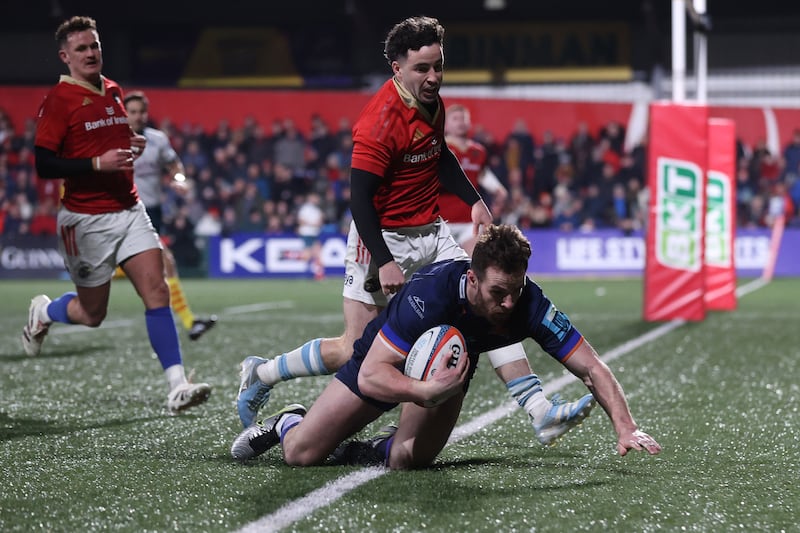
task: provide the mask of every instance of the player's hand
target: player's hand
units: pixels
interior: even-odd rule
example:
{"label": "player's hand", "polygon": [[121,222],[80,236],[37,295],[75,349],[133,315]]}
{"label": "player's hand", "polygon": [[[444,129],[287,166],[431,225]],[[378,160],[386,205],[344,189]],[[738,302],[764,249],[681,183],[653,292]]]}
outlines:
{"label": "player's hand", "polygon": [[110,172],[124,170],[132,170],[134,158],[131,150],[129,149],[115,148],[117,149],[110,149],[99,157],[99,169],[95,169],[104,172]]}
{"label": "player's hand", "polygon": [[379,268],[379,277],[381,285],[381,289],[384,295],[394,294],[394,293],[398,292],[405,282],[405,277],[398,264],[394,261],[390,261]]}
{"label": "player's hand", "polygon": [[135,134],[131,136],[131,151],[133,155],[134,160],[141,156],[144,150],[147,141],[146,137],[140,134]]}
{"label": "player's hand", "polygon": [[493,218],[485,202],[481,199],[472,206],[471,211],[471,218],[473,225],[473,236],[478,236],[483,228],[493,223]]}
{"label": "player's hand", "polygon": [[[182,196],[186,196],[191,189],[191,185],[185,178],[182,180],[174,179],[168,184],[173,191]],[[179,175],[183,177],[180,173]]]}
{"label": "player's hand", "polygon": [[432,376],[426,383],[433,389],[428,391],[431,395],[429,399],[439,403],[463,390],[464,383],[467,378],[469,366],[469,358],[467,353],[461,353],[454,366],[451,367],[453,356],[450,352],[442,361],[440,365]]}
{"label": "player's hand", "polygon": [[620,455],[624,456],[631,450],[647,451],[651,455],[659,454],[662,449],[661,446],[657,443],[653,437],[642,431],[638,430],[619,436],[617,444],[617,450]]}

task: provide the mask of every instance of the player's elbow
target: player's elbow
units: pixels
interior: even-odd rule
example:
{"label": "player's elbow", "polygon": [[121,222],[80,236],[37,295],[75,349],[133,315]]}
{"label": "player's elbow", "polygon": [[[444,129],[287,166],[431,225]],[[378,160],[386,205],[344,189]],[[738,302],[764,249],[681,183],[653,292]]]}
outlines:
{"label": "player's elbow", "polygon": [[380,395],[381,391],[377,384],[375,377],[375,373],[368,367],[362,366],[362,367],[358,375],[358,386],[360,391],[367,396],[377,399]]}
{"label": "player's elbow", "polygon": [[358,386],[360,391],[365,395],[379,401],[390,402],[397,401],[396,396],[395,382],[393,374],[395,369],[390,366],[382,363],[370,364],[365,363],[360,369],[358,377]]}

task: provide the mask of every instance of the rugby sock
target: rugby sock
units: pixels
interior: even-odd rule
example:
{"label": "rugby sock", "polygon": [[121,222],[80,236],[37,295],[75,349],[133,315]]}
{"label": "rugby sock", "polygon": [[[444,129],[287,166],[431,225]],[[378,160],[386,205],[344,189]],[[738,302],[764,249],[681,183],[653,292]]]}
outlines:
{"label": "rugby sock", "polygon": [[375,450],[384,457],[384,465],[387,466],[389,465],[390,450],[394,439],[394,434],[389,438],[381,441],[375,446]]}
{"label": "rugby sock", "polygon": [[184,366],[181,364],[175,364],[165,369],[165,376],[167,380],[170,392],[174,389],[174,388],[187,382]]}
{"label": "rugby sock", "polygon": [[46,311],[50,321],[72,324],[73,322],[68,318],[67,309],[68,303],[77,296],[77,292],[67,292],[55,299],[47,306]]}
{"label": "rugby sock", "polygon": [[168,277],[167,280],[170,292],[170,303],[174,312],[177,314],[183,326],[187,330],[191,330],[195,317],[189,305],[181,285],[178,277]]}
{"label": "rugby sock", "polygon": [[506,384],[510,394],[518,403],[533,419],[537,421],[542,419],[550,408],[551,404],[543,392],[539,378],[534,373],[526,376],[513,379]]}
{"label": "rugby sock", "polygon": [[285,434],[292,428],[298,424],[303,420],[303,416],[299,414],[294,413],[290,413],[283,416],[278,420],[275,426],[275,431],[279,434],[281,443],[283,442]]}
{"label": "rugby sock", "polygon": [[[175,365],[182,365],[182,358],[178,334],[173,317],[171,308],[168,306],[146,310],[145,315],[146,326],[150,342],[162,366],[165,371],[169,368]],[[168,379],[170,382],[170,388],[173,388],[173,380],[169,374]]]}
{"label": "rugby sock", "polygon": [[274,385],[279,382],[293,379],[299,377],[326,375],[331,373],[324,365],[321,352],[321,343],[323,339],[319,338],[308,341],[300,347],[271,359],[258,367],[258,377],[268,385]]}

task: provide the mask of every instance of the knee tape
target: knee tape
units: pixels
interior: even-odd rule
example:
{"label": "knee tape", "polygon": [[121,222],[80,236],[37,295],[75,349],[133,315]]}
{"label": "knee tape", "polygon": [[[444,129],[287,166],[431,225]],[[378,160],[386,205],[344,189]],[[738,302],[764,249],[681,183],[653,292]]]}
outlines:
{"label": "knee tape", "polygon": [[508,363],[527,358],[525,351],[521,343],[515,343],[517,344],[509,345],[504,347],[489,351],[486,353],[492,365],[495,369]]}

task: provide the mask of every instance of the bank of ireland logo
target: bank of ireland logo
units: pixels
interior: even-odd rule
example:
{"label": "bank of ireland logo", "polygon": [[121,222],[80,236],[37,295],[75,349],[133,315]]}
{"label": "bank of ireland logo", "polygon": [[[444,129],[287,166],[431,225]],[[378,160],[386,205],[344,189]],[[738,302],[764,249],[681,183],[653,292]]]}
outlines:
{"label": "bank of ireland logo", "polygon": [[699,271],[702,265],[702,251],[700,246],[703,227],[702,196],[703,175],[701,170],[694,162],[661,157],[657,160],[656,235],[656,257],[658,262],[667,267],[690,271]]}
{"label": "bank of ireland logo", "polygon": [[733,198],[731,177],[724,173],[717,171],[709,171],[706,192],[707,207],[706,211],[705,236],[706,248],[705,262],[709,265],[719,267],[730,267],[732,263],[733,252],[732,233],[732,226],[734,222],[731,218],[732,207],[731,203]]}

